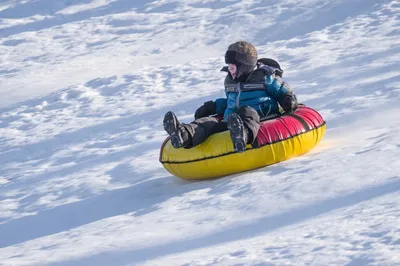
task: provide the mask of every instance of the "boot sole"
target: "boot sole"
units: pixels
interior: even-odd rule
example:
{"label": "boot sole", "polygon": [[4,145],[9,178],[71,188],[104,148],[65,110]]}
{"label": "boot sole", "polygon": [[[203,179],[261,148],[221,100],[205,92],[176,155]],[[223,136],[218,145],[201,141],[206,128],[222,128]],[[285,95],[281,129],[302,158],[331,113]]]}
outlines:
{"label": "boot sole", "polygon": [[244,140],[244,126],[242,121],[239,115],[238,115],[234,113],[228,117],[228,128],[230,132],[230,136],[236,152],[244,152],[246,148],[246,144]]}
{"label": "boot sole", "polygon": [[170,135],[171,143],[172,144],[174,148],[178,148],[182,147],[183,143],[183,140],[180,134],[179,129],[179,123],[174,113],[173,113],[169,111],[169,112],[166,113],[164,117],[163,124],[165,131]]}

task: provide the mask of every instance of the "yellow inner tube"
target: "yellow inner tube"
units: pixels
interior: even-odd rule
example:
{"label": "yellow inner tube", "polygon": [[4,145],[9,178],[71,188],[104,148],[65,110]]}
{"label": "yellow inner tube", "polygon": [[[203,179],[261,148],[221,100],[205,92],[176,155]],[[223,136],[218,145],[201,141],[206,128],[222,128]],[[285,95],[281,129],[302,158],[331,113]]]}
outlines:
{"label": "yellow inner tube", "polygon": [[207,179],[219,177],[255,169],[280,162],[294,157],[299,156],[308,152],[319,143],[324,135],[326,128],[326,124],[321,117],[320,122],[314,122],[313,126],[297,134],[275,142],[262,144],[258,147],[253,147],[250,143],[244,153],[235,153],[228,130],[211,136],[203,143],[195,147],[188,149],[183,148],[175,149],[168,138],[161,147],[160,156],[160,161],[168,172],[178,177],[186,179]]}

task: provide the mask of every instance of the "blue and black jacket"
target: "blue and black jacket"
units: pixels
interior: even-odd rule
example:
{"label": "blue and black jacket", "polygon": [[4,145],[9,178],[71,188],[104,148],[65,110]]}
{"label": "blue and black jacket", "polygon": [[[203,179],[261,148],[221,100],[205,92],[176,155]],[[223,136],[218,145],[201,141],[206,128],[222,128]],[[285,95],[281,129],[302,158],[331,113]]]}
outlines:
{"label": "blue and black jacket", "polygon": [[297,101],[296,97],[288,84],[284,82],[280,76],[276,74],[276,69],[266,65],[259,65],[256,69],[249,73],[248,78],[243,82],[238,82],[233,79],[226,66],[221,71],[229,72],[228,73],[224,81],[226,98],[220,98],[215,101],[217,114],[225,116],[224,117],[225,122],[230,114],[237,111],[240,106],[249,106],[255,109],[261,117],[280,113],[279,106],[280,104],[285,111],[290,111],[287,103],[290,102],[291,106],[293,102],[297,106]]}

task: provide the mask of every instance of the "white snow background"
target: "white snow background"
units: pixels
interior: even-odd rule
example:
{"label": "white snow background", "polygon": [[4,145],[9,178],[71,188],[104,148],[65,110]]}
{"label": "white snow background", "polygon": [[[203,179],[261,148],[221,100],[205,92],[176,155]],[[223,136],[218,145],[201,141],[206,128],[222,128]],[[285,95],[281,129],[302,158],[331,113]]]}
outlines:
{"label": "white snow background", "polygon": [[[348,265],[400,265],[400,2],[396,0],[220,0],[0,0],[0,265]],[[327,131],[324,139],[311,153],[273,166],[210,181],[189,182],[170,175],[158,161],[159,148],[166,136],[161,124],[165,111],[174,110],[184,123],[190,121],[196,108],[206,101],[223,96],[224,54],[228,45],[239,40],[255,43],[261,57],[273,57],[281,63],[286,81],[294,88],[299,100],[320,112],[327,122]]]}

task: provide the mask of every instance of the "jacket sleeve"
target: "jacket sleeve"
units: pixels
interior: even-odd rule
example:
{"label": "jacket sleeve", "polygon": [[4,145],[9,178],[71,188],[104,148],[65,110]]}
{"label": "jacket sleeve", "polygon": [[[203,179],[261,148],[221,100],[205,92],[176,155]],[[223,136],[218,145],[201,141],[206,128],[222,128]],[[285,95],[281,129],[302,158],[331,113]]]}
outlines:
{"label": "jacket sleeve", "polygon": [[270,75],[266,75],[266,89],[268,94],[273,98],[278,101],[278,102],[284,110],[285,112],[289,112],[293,111],[298,108],[296,107],[298,106],[297,99],[293,91],[287,83],[283,81],[280,77],[274,74]]}
{"label": "jacket sleeve", "polygon": [[216,108],[216,113],[219,115],[223,115],[225,111],[225,110],[227,107],[227,99],[225,98],[219,98],[215,100]]}

